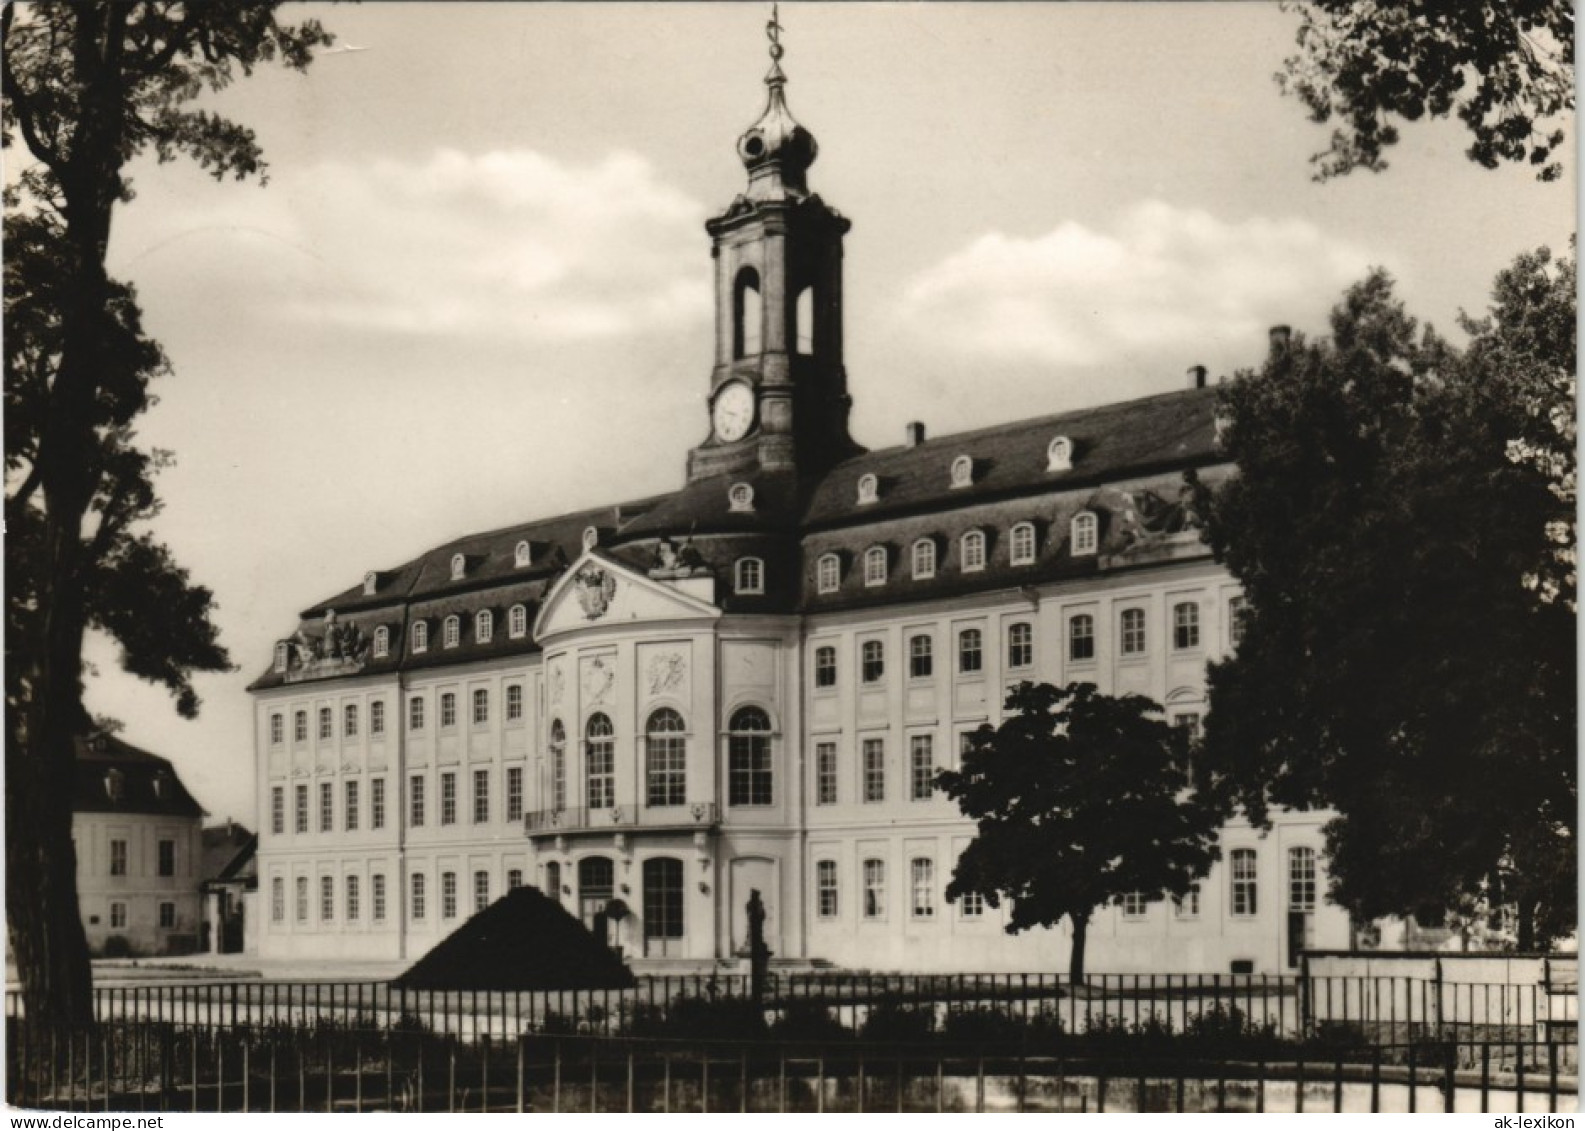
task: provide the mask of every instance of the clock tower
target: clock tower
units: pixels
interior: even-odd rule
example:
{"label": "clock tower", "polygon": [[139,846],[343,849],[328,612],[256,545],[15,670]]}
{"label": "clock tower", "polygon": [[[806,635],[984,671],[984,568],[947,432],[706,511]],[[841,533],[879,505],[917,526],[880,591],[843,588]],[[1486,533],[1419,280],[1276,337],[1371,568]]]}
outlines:
{"label": "clock tower", "polygon": [[808,189],[806,173],[818,153],[814,137],[794,120],[786,104],[779,19],[774,15],[768,26],[772,64],[765,80],[769,97],[763,114],[739,138],[736,150],[748,173],[748,186],[722,214],[707,222],[715,268],[716,310],[715,359],[710,382],[710,435],[688,455],[689,482],[722,474],[791,473],[799,477],[817,475],[833,463],[861,451],[848,434],[849,397],[847,393],[842,344],[842,239],[851,223]]}

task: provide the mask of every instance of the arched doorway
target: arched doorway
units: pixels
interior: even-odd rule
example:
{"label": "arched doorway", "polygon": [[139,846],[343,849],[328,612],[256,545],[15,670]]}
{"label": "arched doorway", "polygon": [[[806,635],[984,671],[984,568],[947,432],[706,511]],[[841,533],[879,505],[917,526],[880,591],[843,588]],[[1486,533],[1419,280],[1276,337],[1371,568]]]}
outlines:
{"label": "arched doorway", "polygon": [[578,865],[578,898],[580,919],[603,945],[610,945],[609,925],[606,913],[606,904],[614,897],[614,867],[610,858],[595,856],[582,859]]}

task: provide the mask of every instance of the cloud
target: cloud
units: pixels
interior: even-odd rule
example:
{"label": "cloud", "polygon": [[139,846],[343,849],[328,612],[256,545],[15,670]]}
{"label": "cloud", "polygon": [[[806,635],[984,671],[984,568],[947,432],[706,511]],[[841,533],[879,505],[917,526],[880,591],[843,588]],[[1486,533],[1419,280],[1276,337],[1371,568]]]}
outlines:
{"label": "cloud", "polygon": [[897,317],[934,348],[989,360],[1036,363],[1054,367],[1090,368],[1164,354],[1195,361],[1197,348],[1256,339],[1273,323],[1310,326],[1372,262],[1364,251],[1301,220],[1254,218],[1230,223],[1204,212],[1148,200],[1127,210],[1105,231],[1070,222],[1030,239],[992,231],[908,281]]}

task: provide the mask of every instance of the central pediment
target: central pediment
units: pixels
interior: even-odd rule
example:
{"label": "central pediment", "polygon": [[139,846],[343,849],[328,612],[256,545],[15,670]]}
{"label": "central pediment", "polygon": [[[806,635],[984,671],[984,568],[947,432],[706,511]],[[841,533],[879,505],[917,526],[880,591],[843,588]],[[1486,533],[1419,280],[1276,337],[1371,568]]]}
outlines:
{"label": "central pediment", "polygon": [[542,604],[532,634],[541,642],[563,633],[604,626],[716,618],[723,612],[714,604],[714,578],[710,576],[657,580],[635,571],[591,549],[575,561],[554,584]]}

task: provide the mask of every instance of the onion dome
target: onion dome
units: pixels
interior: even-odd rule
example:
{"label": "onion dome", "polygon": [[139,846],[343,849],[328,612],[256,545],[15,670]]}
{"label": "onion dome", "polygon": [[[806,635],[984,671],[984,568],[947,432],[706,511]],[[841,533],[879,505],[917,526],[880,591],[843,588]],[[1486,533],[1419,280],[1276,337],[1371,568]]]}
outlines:
{"label": "onion dome", "polygon": [[805,173],[818,154],[814,137],[792,117],[786,103],[784,90],[787,80],[779,62],[784,52],[779,42],[781,26],[773,4],[773,16],[767,27],[772,65],[765,79],[769,92],[767,106],[759,119],[740,136],[737,145],[738,154],[750,174],[749,198],[754,199],[772,199],[792,195],[802,197],[808,194]]}

